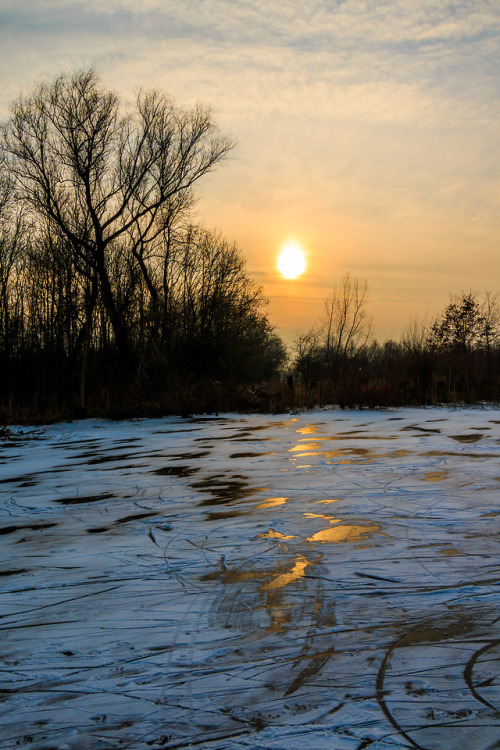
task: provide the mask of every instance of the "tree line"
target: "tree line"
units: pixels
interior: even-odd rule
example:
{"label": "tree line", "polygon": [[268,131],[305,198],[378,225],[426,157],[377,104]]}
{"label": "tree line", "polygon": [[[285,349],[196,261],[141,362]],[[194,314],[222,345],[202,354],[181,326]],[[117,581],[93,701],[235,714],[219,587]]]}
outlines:
{"label": "tree line", "polygon": [[296,395],[306,405],[331,403],[343,406],[363,406],[416,405],[500,400],[500,306],[497,295],[486,292],[482,296],[471,291],[452,296],[444,310],[431,320],[412,321],[398,341],[387,341],[381,344],[372,338],[367,310],[367,285],[347,275],[326,301],[324,321],[321,325],[298,337],[294,347],[294,367],[301,384]]}
{"label": "tree line", "polygon": [[201,106],[185,111],[160,91],[139,92],[134,108],[123,108],[117,96],[104,88],[94,70],[61,76],[51,83],[43,83],[14,103],[10,120],[3,126],[0,159],[0,373],[3,405],[29,401],[32,409],[49,409],[56,401],[71,410],[136,408],[139,401],[165,409],[178,409],[180,401],[196,388],[208,397],[208,384],[233,384],[272,377],[285,360],[285,349],[269,321],[262,292],[250,279],[240,250],[221,236],[193,223],[196,184],[218,165],[233,148],[233,142],[219,132],[210,110]]}

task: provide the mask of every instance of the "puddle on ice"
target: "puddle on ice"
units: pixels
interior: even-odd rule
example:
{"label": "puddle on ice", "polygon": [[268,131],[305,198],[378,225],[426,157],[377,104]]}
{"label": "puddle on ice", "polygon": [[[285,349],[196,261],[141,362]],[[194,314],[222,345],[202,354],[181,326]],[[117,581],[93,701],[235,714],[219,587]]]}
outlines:
{"label": "puddle on ice", "polygon": [[[256,594],[270,592],[287,587],[303,578],[307,567],[314,564],[303,555],[299,554],[292,561],[288,560],[277,565],[271,570],[255,568],[249,569],[244,567],[236,568],[227,566],[224,557],[220,558],[214,570],[201,576],[200,581],[212,581],[219,580],[227,585],[241,583],[247,581],[257,581],[259,585],[255,592]],[[263,605],[259,603],[259,608],[268,609],[276,604],[275,598],[267,599]],[[267,538],[284,538],[274,535],[263,535]],[[287,619],[289,623],[292,619],[291,613]],[[283,606],[285,602],[281,601],[279,605]]]}
{"label": "puddle on ice", "polygon": [[292,453],[294,452],[305,451],[313,451],[321,449],[319,443],[299,443],[298,445],[293,447],[288,450]]}
{"label": "puddle on ice", "polygon": [[319,514],[310,512],[306,512],[302,514],[303,518],[321,518],[325,520],[327,520],[332,523],[335,523],[340,522],[341,519],[335,519],[334,516],[328,515]]}
{"label": "puddle on ice", "polygon": [[425,481],[434,482],[442,481],[446,479],[449,474],[449,470],[443,470],[439,471],[435,471],[426,473],[424,477]]}
{"label": "puddle on ice", "polygon": [[276,497],[272,498],[268,498],[256,506],[256,510],[271,508],[283,505],[291,498],[288,497]]}
{"label": "puddle on ice", "polygon": [[259,534],[257,538],[262,538],[279,539],[284,541],[289,540],[296,537],[293,535],[286,535],[280,532],[270,529],[267,533]]}
{"label": "puddle on ice", "polygon": [[[3,448],[0,469],[0,535],[2,568],[0,748],[25,750],[68,747],[171,748],[262,748],[359,750],[404,748],[493,750],[500,736],[500,619],[498,504],[500,410],[426,408],[368,412],[311,412],[292,419],[250,415],[200,421],[173,419],[95,424],[91,421],[49,427],[38,440]],[[297,468],[297,454],[309,450],[313,471]],[[433,419],[440,420],[441,431],[428,432]],[[264,440],[272,440],[272,456],[264,451]],[[10,453],[21,456],[14,472]]]}
{"label": "puddle on ice", "polygon": [[[316,456],[328,459],[341,459],[337,463],[342,463],[346,464],[351,463],[365,464],[387,458],[395,459],[404,458],[412,453],[406,449],[396,449],[386,452],[379,452],[371,448],[353,447],[340,448],[333,450],[320,450],[321,446],[318,444],[308,444],[306,445],[299,445],[287,450],[290,453],[297,453],[297,455],[291,456],[291,460],[298,458],[302,458]],[[359,457],[355,459],[345,458],[349,456]],[[308,469],[310,465],[302,467]]]}
{"label": "puddle on ice", "polygon": [[378,525],[356,525],[340,524],[333,527],[322,530],[307,538],[308,542],[335,543],[351,543],[360,541],[364,541],[373,534],[380,534],[381,527]]}
{"label": "puddle on ice", "polygon": [[320,432],[320,427],[326,425],[325,421],[320,423],[312,424],[308,424],[296,430],[297,433],[302,434],[315,434]]}
{"label": "puddle on ice", "polygon": [[278,575],[271,581],[265,584],[261,587],[261,591],[265,592],[271,590],[284,587],[296,581],[304,576],[306,568],[311,564],[304,556],[298,556],[291,570],[287,572]]}

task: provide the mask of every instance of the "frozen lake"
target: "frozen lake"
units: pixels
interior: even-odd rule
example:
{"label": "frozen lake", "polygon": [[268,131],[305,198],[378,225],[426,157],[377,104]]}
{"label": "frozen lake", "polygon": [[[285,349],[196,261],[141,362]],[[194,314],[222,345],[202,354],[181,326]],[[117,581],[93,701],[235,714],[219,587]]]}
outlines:
{"label": "frozen lake", "polygon": [[229,416],[186,420],[172,418],[123,422],[85,421],[52,426],[36,432],[19,429],[15,438],[0,442],[1,660],[0,747],[63,750],[186,748],[312,750],[390,750],[396,748],[491,750],[500,746],[500,409],[402,409],[382,411],[324,411],[285,416]]}

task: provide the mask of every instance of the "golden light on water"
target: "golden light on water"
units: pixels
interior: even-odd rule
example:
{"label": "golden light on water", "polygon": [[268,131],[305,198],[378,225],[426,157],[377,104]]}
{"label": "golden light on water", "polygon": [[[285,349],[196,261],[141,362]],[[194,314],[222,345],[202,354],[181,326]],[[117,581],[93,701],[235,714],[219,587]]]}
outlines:
{"label": "golden light on water", "polygon": [[306,258],[304,250],[295,242],[288,242],[282,249],[277,260],[277,268],[285,279],[294,279],[303,274],[306,268]]}

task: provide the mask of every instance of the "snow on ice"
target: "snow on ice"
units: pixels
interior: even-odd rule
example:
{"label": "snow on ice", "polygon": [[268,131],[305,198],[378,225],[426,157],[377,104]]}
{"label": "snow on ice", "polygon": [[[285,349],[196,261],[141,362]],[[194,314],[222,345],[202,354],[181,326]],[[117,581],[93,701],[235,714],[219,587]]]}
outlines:
{"label": "snow on ice", "polygon": [[0,748],[68,750],[173,748],[363,750],[475,748],[485,750],[500,746],[500,531],[500,410],[488,409],[428,409],[374,411],[323,411],[284,416],[238,415],[184,420],[175,418],[118,422],[84,421],[38,429],[19,428],[0,443],[1,657]]}

